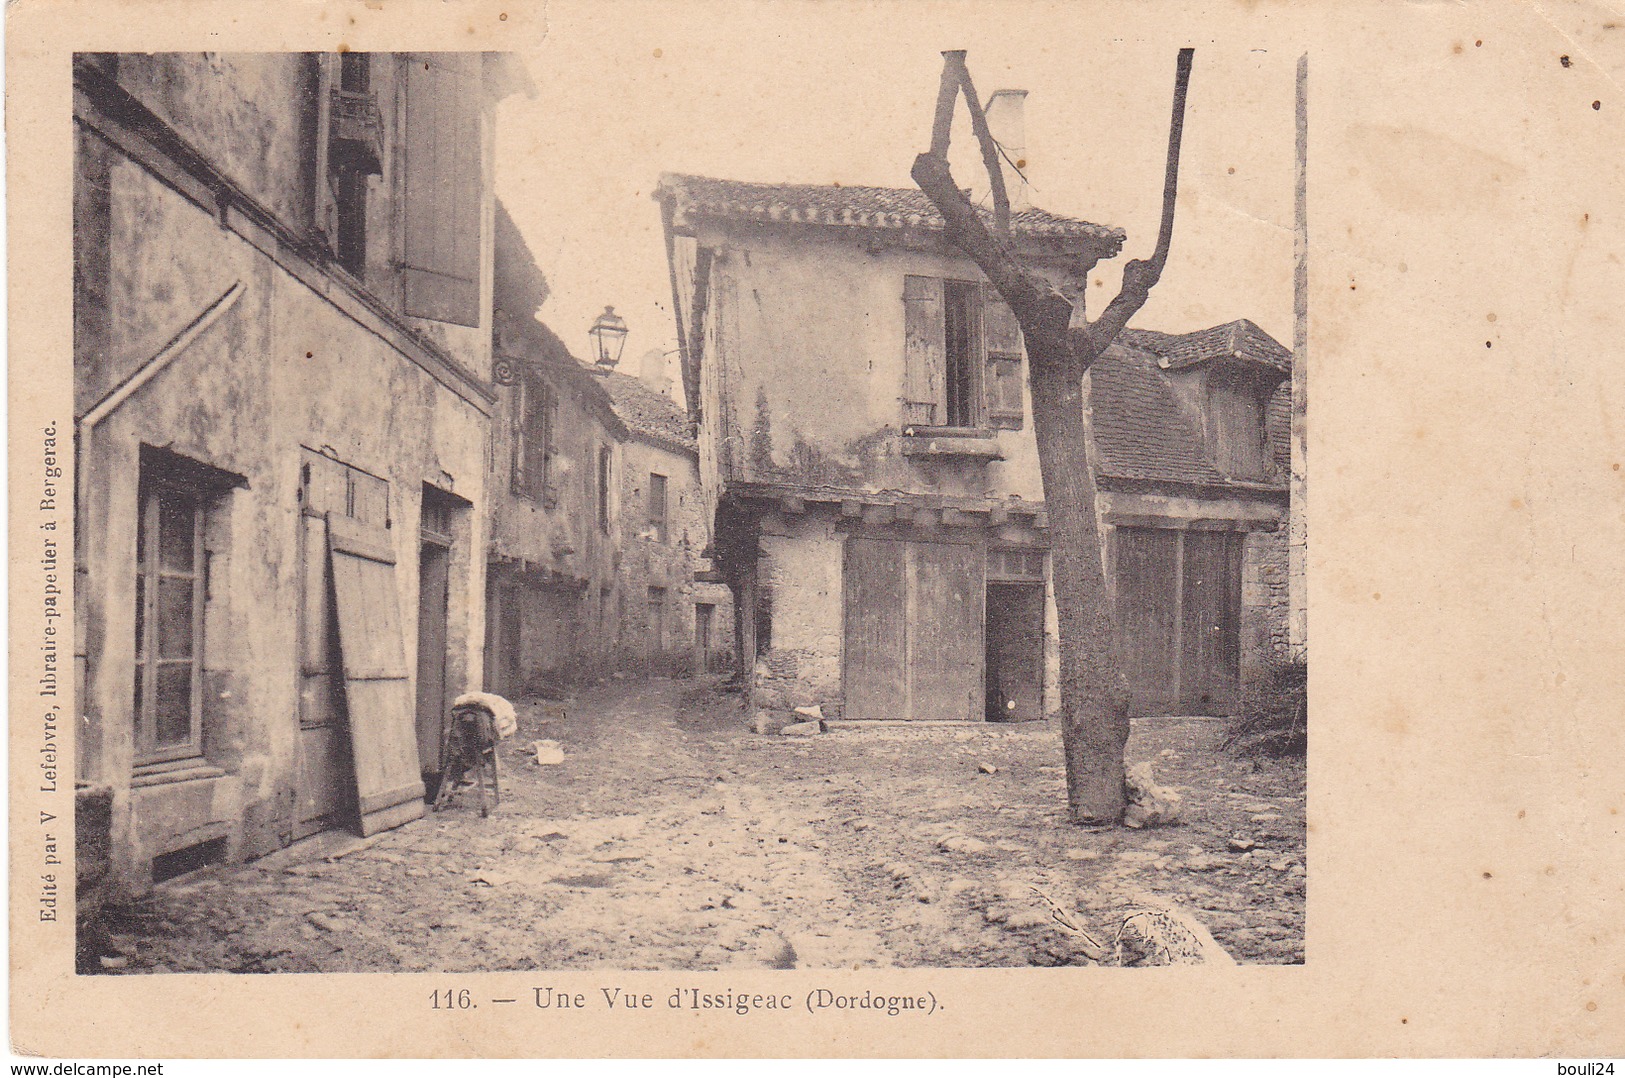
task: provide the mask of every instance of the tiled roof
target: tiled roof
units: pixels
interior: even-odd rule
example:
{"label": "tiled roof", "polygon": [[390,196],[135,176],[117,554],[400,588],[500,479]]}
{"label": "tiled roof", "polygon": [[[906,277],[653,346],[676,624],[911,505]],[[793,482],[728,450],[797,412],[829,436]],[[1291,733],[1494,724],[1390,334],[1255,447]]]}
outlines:
{"label": "tiled roof", "polygon": [[[1174,335],[1138,330],[1125,331],[1092,368],[1090,398],[1093,436],[1102,477],[1224,487],[1232,482],[1216,468],[1206,446],[1201,416],[1182,402],[1162,364],[1162,356],[1144,345],[1195,338],[1205,340],[1229,325],[1189,334]],[[1281,403],[1278,392],[1264,412],[1268,446],[1266,458],[1277,466],[1265,485],[1284,487],[1289,403]],[[1282,347],[1249,323],[1231,323],[1248,326],[1275,349]]]}
{"label": "tiled roof", "polygon": [[[866,228],[943,230],[944,220],[925,194],[917,189],[854,186],[756,183],[668,173],[662,175],[656,196],[671,198],[676,213],[683,216],[734,217],[766,222],[803,223]],[[1011,213],[1012,232],[1036,237],[1083,238],[1111,245],[1113,254],[1126,238],[1123,230],[1033,208]],[[983,209],[982,214],[991,220],[991,212]]]}
{"label": "tiled roof", "polygon": [[604,373],[594,372],[595,378],[609,394],[616,413],[631,432],[663,446],[684,452],[693,452],[697,446],[687,416],[671,397],[657,392],[640,379],[615,372]]}
{"label": "tiled roof", "polygon": [[1090,379],[1090,415],[1100,474],[1117,478],[1160,480],[1221,486],[1226,480],[1209,459],[1199,418],[1182,406],[1153,353],[1142,348],[1126,334],[1108,348],[1092,368]]}
{"label": "tiled roof", "polygon": [[1290,371],[1291,354],[1284,346],[1247,319],[1240,320],[1184,334],[1171,334],[1148,330],[1126,329],[1122,335],[1136,346],[1154,354],[1164,369],[1175,369],[1219,358],[1237,358],[1249,360],[1283,371]]}

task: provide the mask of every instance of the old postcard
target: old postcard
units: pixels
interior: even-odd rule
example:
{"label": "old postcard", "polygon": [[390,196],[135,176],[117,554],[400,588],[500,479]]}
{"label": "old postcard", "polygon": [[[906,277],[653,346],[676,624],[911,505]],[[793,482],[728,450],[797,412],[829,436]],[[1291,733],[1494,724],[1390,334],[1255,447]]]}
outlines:
{"label": "old postcard", "polygon": [[1609,1056],[1625,1052],[1619,639],[1621,194],[1625,21],[1601,7],[1120,3],[188,3],[18,0],[7,13],[11,359],[11,1026],[14,1051],[49,1056]]}

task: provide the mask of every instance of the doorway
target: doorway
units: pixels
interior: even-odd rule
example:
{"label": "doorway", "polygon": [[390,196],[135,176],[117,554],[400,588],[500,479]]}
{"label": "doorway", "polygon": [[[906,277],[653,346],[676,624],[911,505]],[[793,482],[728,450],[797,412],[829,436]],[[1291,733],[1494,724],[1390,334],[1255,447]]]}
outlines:
{"label": "doorway", "polygon": [[1036,722],[1043,717],[1044,585],[1032,582],[990,582],[987,587],[986,616],[986,720],[992,722]]}
{"label": "doorway", "polygon": [[418,756],[426,788],[436,787],[441,767],[439,757],[441,727],[447,701],[447,649],[449,634],[449,579],[453,506],[436,489],[426,486],[423,491],[420,536],[416,717]]}

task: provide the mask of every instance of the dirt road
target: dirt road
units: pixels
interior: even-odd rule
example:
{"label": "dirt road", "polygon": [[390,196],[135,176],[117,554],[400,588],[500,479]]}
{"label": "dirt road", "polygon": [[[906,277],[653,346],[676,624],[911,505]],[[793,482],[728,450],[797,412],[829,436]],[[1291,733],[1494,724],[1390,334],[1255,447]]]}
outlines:
{"label": "dirt road", "polygon": [[[1056,929],[1036,886],[1108,937],[1130,897],[1144,891],[1187,907],[1240,962],[1290,963],[1303,961],[1305,790],[1303,762],[1238,759],[1216,751],[1219,724],[1211,720],[1137,720],[1130,759],[1152,759],[1158,779],[1185,795],[1184,823],[1156,830],[1090,832],[1066,825],[1058,733],[1044,725],[839,727],[815,737],[759,736],[746,729],[735,702],[687,681],[610,682],[568,702],[564,718],[524,705],[519,735],[503,745],[504,801],[487,820],[467,800],[418,821],[328,861],[294,849],[249,865],[212,869],[166,884],[133,906],[108,911],[94,966],[117,972],[786,968],[1052,965],[1084,961],[1074,940]],[[538,767],[528,747],[541,737],[564,743],[565,763]]]}

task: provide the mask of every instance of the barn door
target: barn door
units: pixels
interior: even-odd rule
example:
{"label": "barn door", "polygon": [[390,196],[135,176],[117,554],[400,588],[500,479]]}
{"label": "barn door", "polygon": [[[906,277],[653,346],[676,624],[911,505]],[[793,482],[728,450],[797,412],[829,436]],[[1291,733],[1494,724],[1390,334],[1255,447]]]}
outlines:
{"label": "barn door", "polygon": [[970,544],[909,543],[911,585],[908,606],[909,653],[908,674],[911,719],[982,720],[985,709],[982,681],[985,654],[983,645],[984,571],[982,548]]}
{"label": "barn door", "polygon": [[844,667],[845,716],[856,719],[980,720],[984,707],[982,690],[983,642],[983,552],[978,545],[919,542],[851,537],[846,540],[844,571]]}
{"label": "barn door", "polygon": [[906,544],[900,541],[853,538],[846,539],[844,567],[844,655],[845,717],[855,719],[907,718],[906,642],[905,637],[906,593]]}
{"label": "barn door", "polygon": [[1234,708],[1238,691],[1241,553],[1243,536],[1238,533],[1191,531],[1184,534],[1180,673],[1181,709],[1194,714],[1224,713]]}
{"label": "barn door", "polygon": [[362,834],[367,836],[422,816],[424,786],[420,775],[414,707],[402,636],[394,553],[389,532],[355,519],[329,515],[328,534],[338,635]]}
{"label": "barn door", "polygon": [[1131,711],[1136,714],[1166,713],[1178,701],[1177,656],[1179,621],[1179,533],[1173,530],[1120,527],[1115,530],[1115,602],[1125,677],[1128,683]]}

